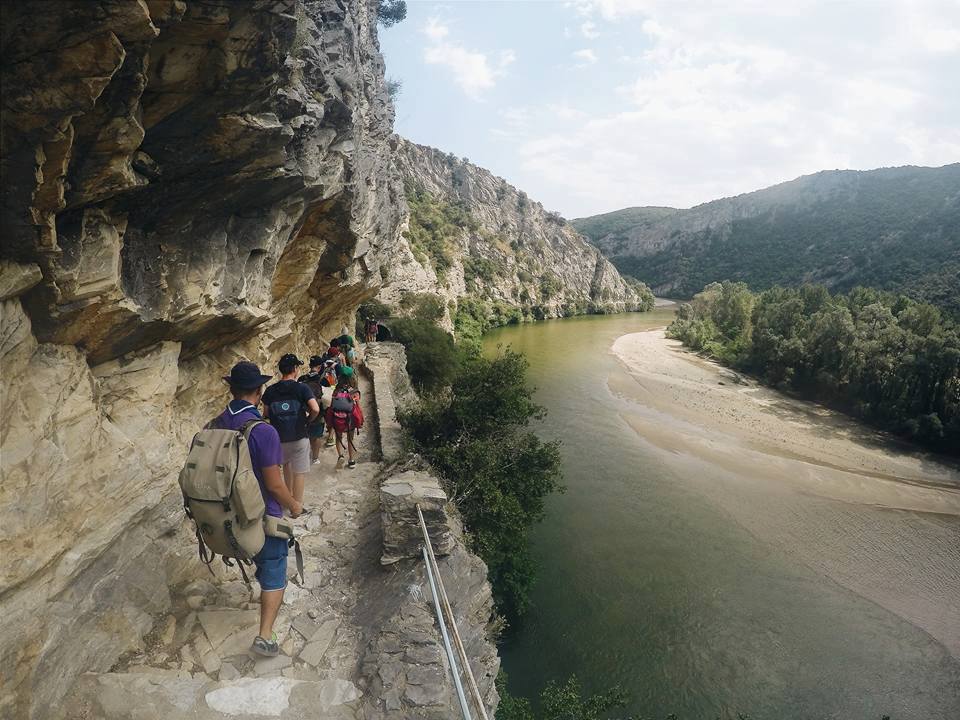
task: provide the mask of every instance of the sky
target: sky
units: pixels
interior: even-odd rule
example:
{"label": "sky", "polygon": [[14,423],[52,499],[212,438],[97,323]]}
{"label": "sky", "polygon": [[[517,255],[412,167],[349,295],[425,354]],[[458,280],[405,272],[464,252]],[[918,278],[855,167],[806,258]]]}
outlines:
{"label": "sky", "polygon": [[389,77],[403,83],[396,105],[396,131],[407,138],[463,157],[500,175],[548,208],[573,218],[639,205],[685,207],[746,192],[824,169],[860,169],[904,165],[938,166],[960,160],[960,0],[578,0],[569,2],[541,0],[427,2],[408,0],[407,20],[379,32]]}

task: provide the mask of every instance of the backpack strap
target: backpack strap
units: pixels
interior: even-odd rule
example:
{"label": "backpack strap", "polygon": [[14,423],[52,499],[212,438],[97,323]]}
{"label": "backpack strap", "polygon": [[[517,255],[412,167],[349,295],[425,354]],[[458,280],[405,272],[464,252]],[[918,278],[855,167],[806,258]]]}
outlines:
{"label": "backpack strap", "polygon": [[214,575],[211,565],[215,558],[215,554],[207,547],[202,537],[199,527],[196,530],[196,535],[198,543],[198,552],[201,560],[211,574]]}
{"label": "backpack strap", "polygon": [[301,586],[305,586],[304,567],[303,557],[299,542],[295,538],[291,538],[288,543],[289,546],[294,548],[296,563],[301,582]]}
{"label": "backpack strap", "polygon": [[245,441],[249,441],[250,434],[255,427],[260,424],[269,424],[261,418],[253,418],[245,423],[238,431],[243,435]]}

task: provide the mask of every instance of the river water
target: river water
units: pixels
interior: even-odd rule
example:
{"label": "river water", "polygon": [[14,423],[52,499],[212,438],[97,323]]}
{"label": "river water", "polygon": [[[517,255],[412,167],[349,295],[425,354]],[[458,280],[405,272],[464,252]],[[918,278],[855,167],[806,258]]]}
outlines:
{"label": "river water", "polygon": [[[960,528],[957,513],[917,511],[911,492],[928,493],[915,502],[951,505],[960,495],[924,487],[926,477],[907,484],[903,509],[889,505],[904,471],[889,449],[860,444],[854,448],[875,471],[861,475],[825,462],[822,469],[785,451],[779,456],[758,454],[747,444],[724,448],[723,424],[708,407],[700,423],[695,414],[672,418],[669,404],[655,403],[655,394],[701,394],[689,381],[642,382],[611,348],[620,337],[667,324],[673,310],[662,308],[651,313],[569,319],[499,329],[484,340],[487,353],[507,345],[527,355],[538,401],[549,410],[546,421],[535,429],[542,438],[561,440],[566,492],[549,498],[546,519],[533,532],[533,551],[540,570],[529,618],[501,649],[512,693],[533,698],[546,682],[576,674],[589,692],[618,684],[631,695],[627,711],[659,719],[672,712],[682,720],[734,718],[739,711],[755,720],[836,719],[955,720],[960,717]],[[949,486],[960,474],[925,460],[914,465]],[[771,426],[800,427],[767,399]],[[819,470],[843,476],[842,492],[820,491],[831,480]],[[705,370],[678,359],[716,385]],[[663,437],[684,437],[687,441],[673,445]]]}

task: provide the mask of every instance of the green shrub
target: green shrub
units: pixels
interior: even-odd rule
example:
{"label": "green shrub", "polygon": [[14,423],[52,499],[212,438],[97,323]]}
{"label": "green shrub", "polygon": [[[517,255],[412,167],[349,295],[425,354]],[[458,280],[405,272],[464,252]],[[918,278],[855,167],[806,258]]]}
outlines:
{"label": "green shrub", "polygon": [[399,302],[400,308],[406,311],[412,317],[421,320],[434,322],[442,318],[445,313],[445,305],[443,300],[437,295],[430,293],[405,293]]}
{"label": "green shrub", "polygon": [[457,371],[460,359],[460,354],[450,335],[429,321],[413,318],[401,318],[392,320],[390,326],[394,340],[404,345],[407,356],[407,370],[414,385],[423,392],[442,388],[450,383]]}
{"label": "green shrub", "polygon": [[444,276],[452,262],[451,246],[465,230],[476,232],[481,227],[464,202],[450,203],[435,198],[430,194],[408,182],[405,187],[410,213],[408,228],[406,235],[416,258],[422,263],[427,259],[440,277]]}
{"label": "green shrub", "polygon": [[496,277],[497,271],[497,265],[489,259],[470,255],[464,259],[464,274],[465,280],[469,282],[478,278],[486,282],[490,282]]}
{"label": "green shrub", "polygon": [[545,275],[541,277],[539,288],[541,297],[548,300],[554,297],[561,287],[559,280],[553,275]]}
{"label": "green shrub", "polygon": [[497,712],[497,720],[600,720],[607,717],[607,712],[626,706],[627,695],[617,685],[604,693],[584,697],[582,688],[576,676],[572,676],[563,683],[551,680],[541,692],[539,698],[540,712],[535,713],[529,700],[512,696],[507,689],[507,675],[502,669],[496,680],[496,686],[501,699]]}

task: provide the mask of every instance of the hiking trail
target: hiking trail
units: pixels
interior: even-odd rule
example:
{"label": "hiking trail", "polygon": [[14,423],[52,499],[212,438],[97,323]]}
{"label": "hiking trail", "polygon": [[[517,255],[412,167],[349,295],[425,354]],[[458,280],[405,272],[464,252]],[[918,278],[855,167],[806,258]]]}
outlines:
{"label": "hiking trail", "polygon": [[[236,569],[213,563],[214,572],[172,590],[172,612],[158,620],[141,650],[122,657],[110,672],[82,676],[66,716],[71,720],[101,719],[176,720],[180,718],[269,717],[350,719],[390,717],[447,717],[450,676],[444,662],[421,563],[404,562],[381,568],[382,537],[378,478],[383,474],[375,421],[374,393],[370,380],[361,374],[358,383],[370,421],[357,438],[358,462],[353,470],[337,459],[336,447],[324,447],[306,482],[304,503],[310,512],[294,521],[304,557],[304,580],[301,584],[292,555],[288,567],[288,584],[275,628],[282,654],[263,658],[249,649],[259,625],[259,589],[255,581],[246,586]],[[458,581],[455,563],[468,556],[461,550],[440,561],[451,582]],[[390,660],[391,653],[406,661],[410,669]]]}

